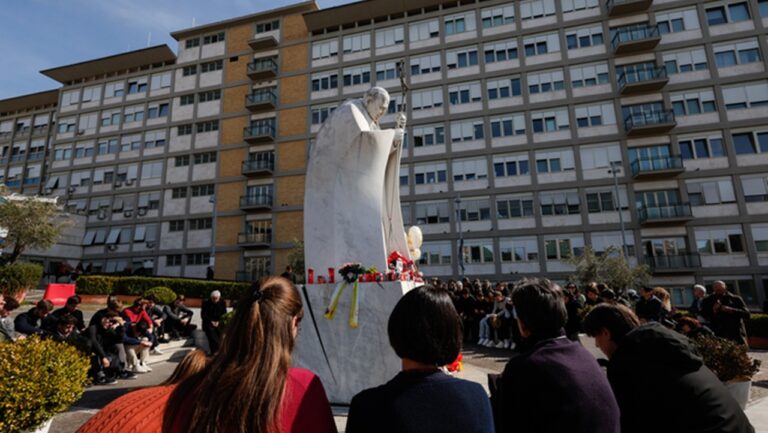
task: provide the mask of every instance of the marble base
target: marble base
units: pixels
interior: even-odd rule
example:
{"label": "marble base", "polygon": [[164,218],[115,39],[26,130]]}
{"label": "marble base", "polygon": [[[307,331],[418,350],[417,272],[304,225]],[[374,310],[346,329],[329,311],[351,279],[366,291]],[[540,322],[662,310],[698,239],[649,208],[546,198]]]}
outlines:
{"label": "marble base", "polygon": [[403,295],[414,287],[414,282],[397,282],[359,283],[359,328],[351,329],[348,322],[351,305],[352,287],[348,286],[342,295],[334,318],[330,321],[323,316],[330,300],[334,285],[314,284],[300,287],[305,311],[293,356],[293,365],[311,370],[321,378],[331,404],[349,404],[353,396],[365,389],[380,385],[388,381],[401,370],[401,362],[390,346],[387,333],[388,318],[395,305]]}

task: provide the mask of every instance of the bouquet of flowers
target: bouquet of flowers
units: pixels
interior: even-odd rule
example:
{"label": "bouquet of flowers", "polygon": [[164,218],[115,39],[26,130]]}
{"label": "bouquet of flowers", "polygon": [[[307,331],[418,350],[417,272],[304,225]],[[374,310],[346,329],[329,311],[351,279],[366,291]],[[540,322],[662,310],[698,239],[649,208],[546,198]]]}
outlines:
{"label": "bouquet of flowers", "polygon": [[348,284],[352,284],[352,304],[349,317],[349,324],[351,328],[357,328],[359,325],[358,319],[359,313],[359,282],[360,276],[365,274],[369,271],[359,263],[351,263],[346,263],[338,270],[342,280],[336,284],[331,297],[331,302],[324,315],[325,319],[332,320],[335,315],[341,295]]}

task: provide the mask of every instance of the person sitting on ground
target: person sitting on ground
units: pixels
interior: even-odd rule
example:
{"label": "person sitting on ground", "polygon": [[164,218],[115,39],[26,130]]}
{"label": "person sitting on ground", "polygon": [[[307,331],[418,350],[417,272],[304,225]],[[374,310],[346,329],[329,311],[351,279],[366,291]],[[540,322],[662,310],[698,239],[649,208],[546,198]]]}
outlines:
{"label": "person sitting on ground", "polygon": [[151,295],[146,298],[148,302],[146,311],[153,323],[154,335],[157,343],[167,343],[168,341],[165,337],[165,322],[167,317],[164,310],[163,306],[158,305],[157,300],[154,296]]}
{"label": "person sitting on ground", "polygon": [[81,303],[81,298],[77,295],[72,295],[66,301],[65,306],[58,309],[54,310],[46,317],[45,321],[50,324],[48,328],[52,331],[54,330],[56,321],[65,315],[72,315],[77,321],[75,328],[79,333],[83,333],[85,331],[86,327],[84,320],[83,313],[78,308]]}
{"label": "person sitting on ground", "polygon": [[714,336],[714,332],[709,328],[699,322],[696,318],[689,316],[682,316],[676,319],[676,330],[686,336],[690,339],[694,339],[700,336]]}
{"label": "person sitting on ground", "polygon": [[221,298],[221,291],[215,290],[210,294],[210,298],[204,301],[201,310],[202,326],[205,334],[208,340],[210,354],[215,354],[220,346],[221,336],[220,320],[226,313],[226,304]]}
{"label": "person sitting on ground", "polygon": [[460,432],[493,433],[493,421],[489,402],[485,392],[480,385],[453,377],[442,372],[440,367],[455,361],[461,349],[461,332],[459,318],[446,291],[428,286],[421,286],[410,291],[399,300],[389,318],[388,329],[390,343],[395,352],[402,360],[402,371],[384,385],[363,391],[352,398],[346,428],[346,433],[427,433]]}
{"label": "person sitting on ground", "polygon": [[199,349],[193,349],[187,353],[168,378],[159,384],[159,386],[168,386],[177,384],[201,372],[206,366],[209,361],[208,357],[204,351]]}
{"label": "person sitting on ground", "polygon": [[10,316],[11,312],[19,307],[19,302],[13,297],[0,295],[0,342],[11,341],[11,342],[24,337],[23,335],[19,335],[15,330],[14,320]]}
{"label": "person sitting on ground", "polygon": [[[147,299],[141,297],[136,299],[135,299],[131,307],[125,308],[121,313],[121,315],[129,325],[131,327],[136,327],[141,321],[147,325],[148,335],[152,347],[151,352],[153,354],[162,354],[162,352],[157,349],[157,340],[154,334],[154,323],[146,311],[149,304]],[[128,329],[127,333],[133,335],[138,334],[135,332],[131,333]]]}
{"label": "person sitting on ground", "polygon": [[564,294],[565,296],[565,304],[567,315],[567,320],[564,329],[568,338],[573,341],[579,341],[579,334],[581,330],[580,318],[579,313],[584,307],[586,299],[578,290],[577,286],[573,282],[566,285]]}
{"label": "person sitting on ground", "polygon": [[511,358],[504,369],[502,376],[499,396],[494,397],[499,418],[498,433],[619,433],[619,409],[609,384],[595,358],[580,344],[565,338],[563,327],[568,319],[560,287],[547,279],[527,279],[522,281],[513,289],[512,298],[516,320],[521,333],[525,340],[525,349],[519,356]]}
{"label": "person sitting on ground", "polygon": [[38,335],[43,336],[46,332],[42,326],[43,321],[48,314],[53,310],[53,305],[51,301],[44,299],[37,302],[36,306],[28,311],[17,316],[14,321],[15,331],[28,336],[31,335]]}
{"label": "person sitting on ground", "polygon": [[628,308],[618,305],[605,305],[594,308],[585,318],[584,330],[595,339],[596,346],[608,357],[607,375],[616,396],[621,412],[621,433],[676,433],[680,432],[695,433],[713,432],[724,433],[750,433],[754,431],[743,411],[724,385],[703,363],[701,358],[693,352],[686,338],[654,321],[642,325],[638,317]]}
{"label": "person sitting on ground", "polygon": [[497,316],[504,313],[506,304],[506,300],[501,292],[497,291],[492,294],[492,302],[490,312],[485,315],[479,322],[479,339],[477,344],[489,347],[496,345],[492,332],[490,320],[495,320]]}
{"label": "person sitting on ground", "polygon": [[125,325],[125,331],[123,339],[123,343],[125,347],[127,362],[126,369],[134,373],[147,373],[153,370],[148,364],[149,355],[152,344],[151,339],[151,332],[144,321],[134,324],[127,322]]}
{"label": "person sitting on ground", "polygon": [[56,321],[56,325],[53,331],[49,331],[45,336],[45,338],[49,338],[55,341],[69,344],[85,352],[90,352],[90,347],[84,343],[83,339],[80,335],[76,328],[78,319],[74,315],[64,314]]}
{"label": "person sitting on ground", "polygon": [[750,312],[742,298],[729,292],[724,281],[717,281],[713,283],[713,294],[705,298],[702,304],[702,314],[707,320],[716,336],[728,339],[742,345],[747,345],[747,335],[744,321],[750,318]]}
{"label": "person sitting on ground", "polygon": [[662,302],[655,294],[653,288],[649,287],[642,287],[640,290],[641,299],[636,303],[635,310],[636,314],[642,323],[649,322],[659,322],[665,315],[665,311]]}
{"label": "person sitting on ground", "polygon": [[600,297],[600,292],[597,287],[597,284],[593,282],[587,287],[586,291],[586,295],[585,306],[594,306],[599,304],[603,301]]}
{"label": "person sitting on ground", "polygon": [[123,305],[117,296],[111,295],[107,297],[105,308],[97,310],[91,318],[88,324],[88,328],[89,327],[95,324],[100,324],[102,316],[106,314],[109,311],[113,311],[119,314],[123,309]]}
{"label": "person sitting on ground", "polygon": [[119,356],[118,343],[121,348],[124,336],[124,321],[115,311],[108,311],[101,316],[100,323],[91,325],[87,330],[90,346],[93,353],[91,360],[91,369],[89,373],[95,384],[101,385],[114,384],[117,377],[128,378],[132,376],[121,375],[125,367]]}
{"label": "person sitting on ground", "polygon": [[169,334],[171,339],[177,339],[181,336],[188,337],[197,326],[190,323],[193,315],[193,311],[184,305],[185,299],[185,295],[178,295],[172,304],[164,306],[163,311],[166,317],[165,322],[165,331]]}
{"label": "person sitting on ground", "polygon": [[318,433],[335,433],[336,429],[326,395],[319,378],[309,371],[290,367],[291,356],[303,311],[300,295],[291,282],[281,277],[269,277],[261,281],[261,288],[247,293],[239,303],[220,348],[202,372],[180,383],[168,400],[163,425],[164,433],[243,432],[270,432],[279,428],[283,433],[313,432]]}

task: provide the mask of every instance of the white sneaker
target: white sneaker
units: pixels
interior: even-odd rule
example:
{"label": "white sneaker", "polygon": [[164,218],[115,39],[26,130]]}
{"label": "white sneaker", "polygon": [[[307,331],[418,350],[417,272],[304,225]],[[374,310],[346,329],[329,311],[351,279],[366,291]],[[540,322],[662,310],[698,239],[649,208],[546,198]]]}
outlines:
{"label": "white sneaker", "polygon": [[511,350],[515,350],[516,346],[515,342],[510,342],[509,349]]}
{"label": "white sneaker", "polygon": [[485,347],[489,347],[489,348],[493,346],[494,346],[494,341],[489,339],[488,339],[485,344]]}
{"label": "white sneaker", "polygon": [[145,363],[140,363],[141,367],[142,367],[149,372],[153,371],[152,370],[152,369],[149,365]]}
{"label": "white sneaker", "polygon": [[505,343],[503,341],[499,341],[495,346],[495,348],[500,348],[498,349],[505,348]]}
{"label": "white sneaker", "polygon": [[151,355],[162,355],[163,353],[159,348],[155,347],[156,348],[151,349],[150,354]]}
{"label": "white sneaker", "polygon": [[508,349],[510,348],[511,341],[509,339],[505,339],[507,340],[504,340],[504,344],[503,348]]}
{"label": "white sneaker", "polygon": [[149,371],[141,365],[140,364],[136,364],[131,370],[132,372],[137,373],[143,374],[144,373],[148,373]]}
{"label": "white sneaker", "polygon": [[485,344],[486,340],[487,339],[481,338],[480,338],[476,344],[481,346]]}

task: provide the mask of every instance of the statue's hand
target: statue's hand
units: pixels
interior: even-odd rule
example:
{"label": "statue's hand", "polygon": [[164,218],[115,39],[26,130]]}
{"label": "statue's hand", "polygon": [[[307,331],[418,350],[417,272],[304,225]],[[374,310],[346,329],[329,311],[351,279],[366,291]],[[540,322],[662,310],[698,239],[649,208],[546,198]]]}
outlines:
{"label": "statue's hand", "polygon": [[406,125],[407,119],[406,115],[403,113],[398,113],[395,122],[396,128],[400,129],[404,129]]}
{"label": "statue's hand", "polygon": [[394,137],[393,142],[394,148],[396,148],[400,146],[403,142],[405,133],[404,129],[396,128]]}

